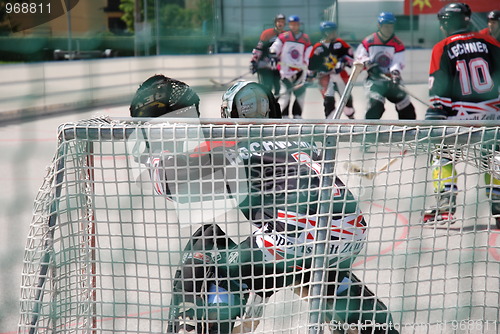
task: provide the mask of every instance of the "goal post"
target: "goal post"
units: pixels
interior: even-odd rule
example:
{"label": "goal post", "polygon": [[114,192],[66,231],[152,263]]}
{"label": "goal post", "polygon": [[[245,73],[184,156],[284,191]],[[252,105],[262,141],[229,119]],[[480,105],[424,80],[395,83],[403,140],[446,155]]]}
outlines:
{"label": "goal post", "polygon": [[[34,204],[34,214],[26,244],[22,277],[19,333],[170,333],[178,324],[177,311],[185,306],[189,293],[175,288],[189,281],[179,282],[179,270],[186,261],[200,260],[207,277],[191,279],[204,287],[194,308],[207,333],[282,333],[337,333],[372,328],[403,333],[453,333],[461,330],[473,333],[498,333],[500,240],[491,208],[500,177],[499,128],[495,123],[478,122],[466,127],[447,122],[434,123],[411,121],[405,126],[382,121],[350,122],[285,121],[183,120],[110,119],[101,118],[60,125],[57,150]],[[457,173],[456,219],[442,224],[423,224],[421,212],[435,204],[431,156],[447,156]],[[202,243],[192,239],[201,226],[219,226],[223,234],[197,236]],[[231,275],[236,266],[253,267],[251,274]],[[247,250],[248,240],[261,240],[260,246]],[[262,166],[254,164],[249,166],[249,157],[261,157]],[[288,230],[277,232],[269,227],[284,223]],[[248,212],[274,212],[274,217],[253,215]],[[274,259],[273,273],[257,271],[270,266]],[[258,281],[284,282],[263,287]],[[271,162],[283,153],[289,160]],[[346,219],[358,212],[367,226],[358,218]],[[339,226],[330,225],[335,218],[342,221]],[[185,301],[180,304],[174,303],[176,297]]]}

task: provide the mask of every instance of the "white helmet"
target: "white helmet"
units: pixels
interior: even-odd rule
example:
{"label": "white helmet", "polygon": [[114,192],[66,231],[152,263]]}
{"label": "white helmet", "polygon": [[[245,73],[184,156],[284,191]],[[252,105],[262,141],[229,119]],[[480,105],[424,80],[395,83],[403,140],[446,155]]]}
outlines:
{"label": "white helmet", "polygon": [[281,112],[278,103],[270,91],[262,85],[255,82],[247,81],[239,81],[232,85],[224,94],[222,98],[221,115],[224,118],[281,118]]}

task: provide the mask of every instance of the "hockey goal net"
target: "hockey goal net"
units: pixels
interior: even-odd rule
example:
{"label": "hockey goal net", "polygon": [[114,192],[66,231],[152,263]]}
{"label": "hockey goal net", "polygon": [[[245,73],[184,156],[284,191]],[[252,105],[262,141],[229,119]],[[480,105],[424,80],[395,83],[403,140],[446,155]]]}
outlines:
{"label": "hockey goal net", "polygon": [[[237,245],[257,231],[259,226],[240,211],[246,191],[253,191],[237,184],[230,195],[228,178],[262,178],[264,174],[250,175],[238,159],[253,154],[285,152],[294,146],[317,150],[321,160],[311,162],[307,155],[299,156],[294,163],[306,165],[320,176],[320,196],[302,205],[316,208],[315,214],[306,215],[314,238],[304,241],[311,248],[299,256],[310,257],[309,295],[305,296],[304,282],[275,288],[271,297],[261,301],[247,296],[229,331],[265,333],[359,332],[371,321],[363,316],[356,321],[326,314],[337,307],[331,306],[353,280],[341,281],[332,294],[324,288],[327,254],[331,241],[322,230],[329,230],[328,218],[336,186],[331,181],[338,176],[358,202],[366,222],[366,238],[352,254],[349,270],[371,291],[359,298],[374,296],[386,307],[392,321],[369,327],[383,333],[395,329],[401,333],[497,333],[499,311],[500,234],[490,208],[494,178],[482,179],[485,174],[500,178],[498,159],[499,126],[486,123],[465,127],[451,125],[433,126],[424,122],[405,126],[377,123],[262,122],[258,124],[213,121],[179,122],[141,121],[103,118],[60,125],[57,151],[35,201],[33,218],[26,246],[22,276],[20,333],[166,333],[172,330],[172,298],[175,275],[183,260],[185,246],[192,243],[193,233],[204,224],[217,224]],[[449,156],[456,171],[458,187],[454,220],[440,224],[422,224],[422,212],[435,204],[430,160],[432,155]],[[197,178],[175,179],[187,165],[178,163],[169,188],[165,187],[165,177],[152,168],[159,152],[163,161],[181,156],[202,157],[216,148],[241,167],[243,173],[218,172],[199,174]],[[375,314],[380,311],[374,306],[372,310],[360,309],[357,313]],[[289,166],[267,164],[263,167],[279,169]],[[280,245],[276,243],[268,248],[278,254]],[[236,151],[227,142],[244,144]],[[283,191],[276,187],[270,193]]]}

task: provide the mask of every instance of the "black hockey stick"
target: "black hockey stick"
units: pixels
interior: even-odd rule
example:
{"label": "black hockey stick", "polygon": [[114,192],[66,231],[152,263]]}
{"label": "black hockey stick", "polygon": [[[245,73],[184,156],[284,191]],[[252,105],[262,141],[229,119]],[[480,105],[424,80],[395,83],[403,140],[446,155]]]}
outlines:
{"label": "black hockey stick", "polygon": [[220,82],[213,79],[209,79],[209,81],[213,83],[216,86],[225,87],[238,80],[241,79],[246,76],[252,73],[249,71],[227,82],[223,83]]}

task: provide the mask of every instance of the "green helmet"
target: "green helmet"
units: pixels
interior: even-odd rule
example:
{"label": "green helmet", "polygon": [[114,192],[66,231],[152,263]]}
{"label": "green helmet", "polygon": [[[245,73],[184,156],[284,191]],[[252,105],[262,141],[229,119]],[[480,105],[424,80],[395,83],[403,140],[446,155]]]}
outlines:
{"label": "green helmet", "polygon": [[146,80],[138,89],[130,105],[130,113],[132,117],[199,117],[199,97],[188,85],[183,82],[160,75],[154,75]]}

